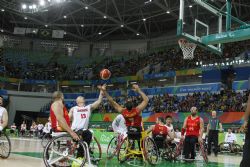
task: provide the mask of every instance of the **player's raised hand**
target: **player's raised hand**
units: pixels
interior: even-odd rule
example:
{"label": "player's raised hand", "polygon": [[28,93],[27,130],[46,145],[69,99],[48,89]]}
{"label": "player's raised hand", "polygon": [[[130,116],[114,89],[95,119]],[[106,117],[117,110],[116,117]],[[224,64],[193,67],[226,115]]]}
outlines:
{"label": "player's raised hand", "polygon": [[136,84],[133,84],[132,86],[132,90],[136,92],[139,92],[140,91],[140,87]]}
{"label": "player's raised hand", "polygon": [[104,92],[106,91],[106,84],[102,85],[103,86],[99,85],[97,86],[98,88],[99,89]]}

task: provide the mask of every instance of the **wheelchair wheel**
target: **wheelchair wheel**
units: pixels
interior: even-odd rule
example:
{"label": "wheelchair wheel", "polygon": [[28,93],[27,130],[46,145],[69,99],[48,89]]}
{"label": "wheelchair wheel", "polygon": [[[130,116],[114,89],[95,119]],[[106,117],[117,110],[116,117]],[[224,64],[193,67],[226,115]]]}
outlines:
{"label": "wheelchair wheel", "polygon": [[225,142],[223,142],[219,144],[219,151],[222,152],[230,152],[230,144]]}
{"label": "wheelchair wheel", "polygon": [[87,159],[86,158],[86,146],[84,142],[78,141],[77,142],[72,139],[69,135],[63,135],[55,138],[50,141],[46,146],[44,150],[43,156],[43,160],[46,167],[65,167],[72,166],[83,167]]}
{"label": "wheelchair wheel", "polygon": [[143,152],[145,159],[150,163],[148,164],[155,165],[156,165],[158,161],[159,157],[158,149],[153,139],[149,137],[146,137],[143,141]]}
{"label": "wheelchair wheel", "polygon": [[174,159],[176,159],[182,154],[183,146],[183,142],[178,142],[180,143],[176,146],[176,150],[174,154]]}
{"label": "wheelchair wheel", "polygon": [[112,138],[109,143],[107,149],[107,157],[108,159],[112,159],[117,153],[118,149],[119,149],[117,145],[119,144],[117,140],[117,137],[116,136]]}
{"label": "wheelchair wheel", "polygon": [[208,163],[207,151],[205,149],[203,143],[201,143],[199,145],[200,147],[200,151],[201,155],[203,158],[206,164],[207,163]]}
{"label": "wheelchair wheel", "polygon": [[0,132],[0,157],[5,159],[9,157],[11,150],[11,143],[9,138],[6,134],[5,132]]}
{"label": "wheelchair wheel", "polygon": [[231,149],[232,152],[236,154],[238,154],[242,149],[240,145],[238,144],[232,144]]}
{"label": "wheelchair wheel", "polygon": [[163,158],[166,160],[174,160],[175,159],[175,155],[177,148],[177,144],[175,143],[168,143],[166,146],[166,147],[163,153]]}
{"label": "wheelchair wheel", "polygon": [[102,152],[100,144],[96,138],[97,137],[93,137],[93,138],[90,144],[90,156],[92,161],[95,162],[100,161],[102,156]]}
{"label": "wheelchair wheel", "polygon": [[120,147],[118,149],[117,158],[120,163],[122,163],[126,161],[129,157],[127,154],[128,154],[129,144],[128,138],[127,137],[120,143]]}
{"label": "wheelchair wheel", "polygon": [[42,138],[41,144],[44,149],[48,143],[52,138],[50,134],[45,134]]}

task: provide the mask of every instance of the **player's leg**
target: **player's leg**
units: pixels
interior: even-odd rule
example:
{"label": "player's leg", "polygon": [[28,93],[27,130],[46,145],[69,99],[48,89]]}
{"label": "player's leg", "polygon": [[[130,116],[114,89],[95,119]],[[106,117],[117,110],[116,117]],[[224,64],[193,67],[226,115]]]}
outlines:
{"label": "player's leg", "polygon": [[213,144],[214,142],[214,151],[216,157],[218,154],[218,131],[216,131],[214,135]]}
{"label": "player's leg", "polygon": [[242,160],[240,164],[240,167],[248,167],[249,166],[250,152],[250,141],[248,138],[247,140],[246,138],[245,143],[243,147],[243,156]]}
{"label": "player's leg", "polygon": [[208,136],[208,155],[212,154],[211,153],[211,149],[212,137],[212,131],[210,129]]}
{"label": "player's leg", "polygon": [[195,159],[196,154],[195,153],[195,146],[197,142],[198,144],[198,138],[196,137],[190,137],[190,147],[191,159]]}
{"label": "player's leg", "polygon": [[190,137],[188,136],[185,137],[184,146],[184,153],[185,159],[189,159],[190,155],[189,157],[190,153],[190,148],[191,150],[190,145]]}

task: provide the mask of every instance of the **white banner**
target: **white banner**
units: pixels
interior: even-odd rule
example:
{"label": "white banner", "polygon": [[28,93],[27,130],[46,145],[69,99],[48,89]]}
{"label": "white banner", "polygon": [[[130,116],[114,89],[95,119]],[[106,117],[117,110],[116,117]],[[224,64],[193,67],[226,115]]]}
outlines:
{"label": "white banner", "polygon": [[63,38],[64,36],[64,30],[53,30],[52,33],[52,38]]}
{"label": "white banner", "polygon": [[25,33],[26,28],[19,27],[15,27],[14,30],[14,34],[24,35]]}

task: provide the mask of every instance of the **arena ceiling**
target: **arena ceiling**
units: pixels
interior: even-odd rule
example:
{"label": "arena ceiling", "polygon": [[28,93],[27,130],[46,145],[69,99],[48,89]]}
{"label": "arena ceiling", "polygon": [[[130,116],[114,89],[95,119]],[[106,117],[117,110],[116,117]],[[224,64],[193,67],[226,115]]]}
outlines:
{"label": "arena ceiling", "polygon": [[[1,7],[0,17],[1,21],[0,26],[2,33],[9,33],[13,35],[14,27],[19,27],[45,29],[58,29],[66,31],[64,38],[68,40],[87,41],[93,42],[102,40],[121,39],[147,39],[160,36],[172,30],[176,30],[176,25],[179,13],[179,0],[0,0],[0,9]],[[233,0],[233,4],[232,11],[233,15],[245,21],[249,20],[250,14],[250,0]],[[218,8],[225,9],[225,0],[208,0]],[[204,12],[204,18],[208,14]]]}

